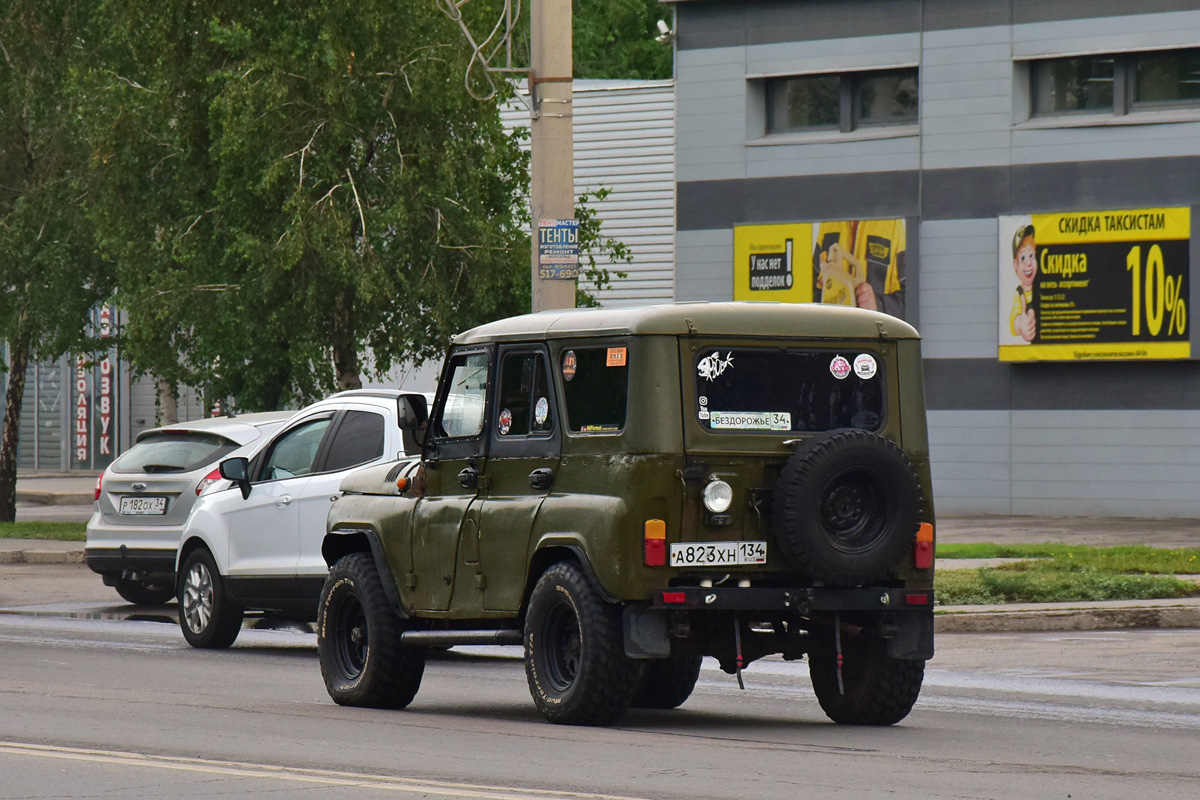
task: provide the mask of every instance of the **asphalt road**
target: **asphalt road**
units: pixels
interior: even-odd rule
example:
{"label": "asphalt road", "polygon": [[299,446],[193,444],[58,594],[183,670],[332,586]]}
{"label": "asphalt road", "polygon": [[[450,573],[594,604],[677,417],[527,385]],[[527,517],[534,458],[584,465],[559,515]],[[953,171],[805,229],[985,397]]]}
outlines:
{"label": "asphalt road", "polygon": [[879,730],[829,724],[812,695],[804,664],[764,659],[745,672],[747,690],[708,663],[693,698],[673,712],[634,711],[613,729],[564,728],[547,724],[533,710],[517,649],[456,649],[431,659],[421,691],[408,711],[378,711],[337,707],[327,697],[320,676],[311,632],[246,630],[231,651],[203,652],[188,648],[165,608],[139,611],[123,605],[108,589],[63,572],[59,585],[78,586],[47,603],[41,592],[59,568],[37,567],[37,577],[19,574],[25,567],[10,564],[0,571],[0,664],[0,798],[98,797],[221,798],[273,793],[284,797],[367,798],[415,794],[454,798],[550,798],[600,795],[625,798],[765,798],[820,796],[844,798],[1192,798],[1200,779],[1195,744],[1200,733],[1200,630],[1182,630],[1039,634],[953,634],[940,636],[921,700],[903,724]]}

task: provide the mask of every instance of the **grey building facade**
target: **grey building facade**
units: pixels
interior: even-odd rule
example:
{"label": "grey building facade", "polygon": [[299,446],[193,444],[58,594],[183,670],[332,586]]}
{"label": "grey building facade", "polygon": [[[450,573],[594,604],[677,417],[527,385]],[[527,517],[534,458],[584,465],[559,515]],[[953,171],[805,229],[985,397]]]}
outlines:
{"label": "grey building facade", "polygon": [[[935,496],[940,514],[1035,514],[1200,517],[1200,370],[1186,310],[1197,308],[1196,248],[1187,246],[1200,192],[1200,8],[1196,0],[747,0],[680,0],[675,3],[676,52],[677,300],[727,300],[734,296],[735,232],[741,226],[893,219],[907,222],[906,317],[923,332]],[[1180,255],[1134,296],[1148,307],[1144,321],[1178,340],[1168,348],[1014,360],[1002,359],[1011,296],[1001,288],[1026,220],[1072,230],[1071,214],[1167,208],[1184,220]],[[1137,246],[1155,247],[1151,233],[1115,235],[1133,270],[1156,267]],[[1039,352],[1050,353],[1051,324],[1043,319]],[[1121,262],[1108,283],[1129,283]],[[1042,263],[1043,281],[1056,262]]]}

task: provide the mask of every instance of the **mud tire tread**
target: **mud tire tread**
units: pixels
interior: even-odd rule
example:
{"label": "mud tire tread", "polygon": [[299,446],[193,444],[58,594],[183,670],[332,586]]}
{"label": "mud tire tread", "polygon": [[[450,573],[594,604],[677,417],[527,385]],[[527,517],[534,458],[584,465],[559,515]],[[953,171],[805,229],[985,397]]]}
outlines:
{"label": "mud tire tread", "polygon": [[881,726],[896,724],[907,716],[918,699],[923,680],[925,661],[897,659],[887,656],[885,640],[866,638],[844,640],[843,645],[843,683],[846,694],[839,694],[836,670],[836,652],[832,640],[824,642],[809,655],[810,678],[819,703],[828,717],[837,724]]}
{"label": "mud tire tread", "polygon": [[[801,574],[830,585],[859,585],[884,578],[911,549],[921,512],[922,492],[916,469],[901,448],[878,434],[856,429],[839,429],[814,437],[787,460],[775,487],[772,513],[774,537],[785,557]],[[879,513],[881,529],[869,544],[848,551],[824,523],[821,510],[828,486],[845,472],[856,472],[874,487],[882,508]]]}
{"label": "mud tire tread", "polygon": [[[630,707],[637,684],[637,665],[624,654],[621,607],[606,602],[578,565],[563,560],[552,565],[539,578],[531,595],[525,624],[524,641],[526,674],[530,692],[540,713],[553,724],[604,726],[616,722]],[[547,644],[547,615],[573,615],[579,627],[578,669],[570,682],[554,679],[552,644]]]}
{"label": "mud tire tread", "polygon": [[[390,607],[375,563],[368,553],[353,553],[342,558],[332,568],[321,591],[318,621],[318,657],[321,671],[329,696],[340,705],[359,707],[396,709],[407,707],[415,697],[422,680],[425,664],[424,649],[402,645],[403,621]],[[350,632],[343,629],[347,617],[340,612],[356,603],[361,610],[367,638],[366,654],[361,667],[354,675],[347,668],[344,647]]]}
{"label": "mud tire tread", "polygon": [[643,676],[632,704],[634,708],[651,709],[675,709],[687,701],[695,687],[700,673],[703,656],[691,651],[674,651],[665,659],[654,659],[645,661]]}

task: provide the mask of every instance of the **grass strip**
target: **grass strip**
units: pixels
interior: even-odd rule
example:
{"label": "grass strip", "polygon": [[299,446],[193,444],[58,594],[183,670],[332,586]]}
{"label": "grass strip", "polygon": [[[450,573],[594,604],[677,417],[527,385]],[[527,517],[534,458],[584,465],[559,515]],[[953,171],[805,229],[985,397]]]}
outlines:
{"label": "grass strip", "polygon": [[1200,582],[1177,579],[1174,575],[1151,574],[1126,574],[1078,564],[1060,564],[1053,562],[1026,562],[967,570],[944,570],[935,575],[935,594],[938,605],[959,605],[1025,603],[1039,603],[1178,598],[1200,595]]}
{"label": "grass strip", "polygon": [[86,541],[86,522],[78,522],[21,521],[23,522],[4,523],[0,522],[0,539],[35,539],[69,541]]}
{"label": "grass strip", "polygon": [[1060,565],[1058,569],[1074,566],[1086,566],[1102,571],[1134,575],[1148,574],[1165,575],[1200,573],[1200,548],[1156,548],[1143,545],[1104,547],[1071,545],[1047,542],[1040,544],[999,545],[995,544],[938,544],[936,554],[938,559],[976,558],[1011,558],[1040,559],[1039,563],[1052,562]]}

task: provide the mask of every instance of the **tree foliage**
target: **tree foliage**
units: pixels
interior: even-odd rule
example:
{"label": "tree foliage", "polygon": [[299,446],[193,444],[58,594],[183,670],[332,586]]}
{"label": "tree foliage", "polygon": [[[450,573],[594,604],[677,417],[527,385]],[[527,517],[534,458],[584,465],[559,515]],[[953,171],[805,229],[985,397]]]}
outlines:
{"label": "tree foliage", "polygon": [[671,7],[656,0],[573,0],[573,48],[574,74],[576,78],[653,80],[670,79],[673,75],[673,46],[656,41],[658,20],[670,21]]}
{"label": "tree foliage", "polygon": [[502,128],[496,106],[473,101],[461,87],[469,54],[460,45],[458,28],[431,5],[365,0],[348,13],[344,4],[327,1],[256,8],[225,0],[167,5],[137,0],[109,0],[100,4],[108,22],[97,65],[85,79],[92,104],[88,126],[96,141],[90,209],[120,267],[121,300],[129,312],[125,352],[144,369],[187,383],[207,385],[217,396],[237,396],[244,407],[269,407],[356,385],[361,372],[382,374],[398,363],[437,356],[452,333],[480,322],[525,311],[529,303],[529,251],[523,198],[528,188],[527,158]]}
{"label": "tree foliage", "polygon": [[84,150],[77,135],[78,103],[68,88],[72,68],[87,57],[78,36],[89,24],[90,4],[73,0],[5,0],[0,3],[0,335],[8,343],[7,382],[3,436],[0,446],[0,521],[12,521],[15,513],[16,450],[26,371],[31,359],[53,360],[68,352],[85,352],[97,343],[89,337],[88,319],[93,306],[110,295],[113,283],[110,266],[96,255],[90,226],[82,211],[83,191],[81,177]]}

